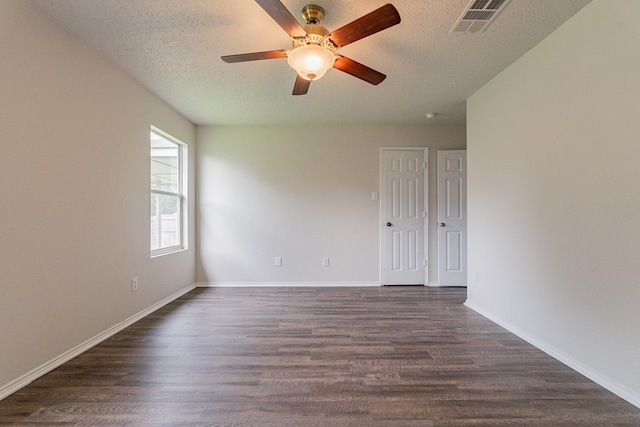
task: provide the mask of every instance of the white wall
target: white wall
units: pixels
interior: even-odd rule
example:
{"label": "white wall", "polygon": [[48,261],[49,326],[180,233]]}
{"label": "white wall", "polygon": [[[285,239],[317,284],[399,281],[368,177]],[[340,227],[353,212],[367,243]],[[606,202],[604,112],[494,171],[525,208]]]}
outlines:
{"label": "white wall", "polygon": [[[640,407],[640,173],[640,26],[640,3],[636,0],[596,0],[493,80],[468,100],[468,143],[469,275],[468,304],[528,339]],[[477,270],[479,281],[473,282]]]}
{"label": "white wall", "polygon": [[[380,192],[380,147],[403,146],[429,147],[430,210],[435,213],[436,149],[463,149],[465,145],[465,127],[415,126],[381,126],[198,127],[198,223],[199,251],[197,267],[197,281],[217,284],[230,283],[365,284],[380,283],[380,201],[372,201],[372,192]],[[430,281],[435,282],[435,214],[430,220]],[[283,257],[283,266],[278,268],[273,265],[276,256]],[[321,257],[330,257],[330,267],[321,267]]]}
{"label": "white wall", "polygon": [[[11,383],[76,346],[195,282],[194,215],[191,219],[190,249],[179,254],[153,259],[149,257],[149,130],[152,124],[191,144],[191,171],[194,165],[194,126],[88,47],[55,25],[28,2],[20,0],[0,0],[0,375],[0,393]],[[140,291],[131,294],[131,277],[140,277]],[[192,184],[191,211],[195,211]]]}

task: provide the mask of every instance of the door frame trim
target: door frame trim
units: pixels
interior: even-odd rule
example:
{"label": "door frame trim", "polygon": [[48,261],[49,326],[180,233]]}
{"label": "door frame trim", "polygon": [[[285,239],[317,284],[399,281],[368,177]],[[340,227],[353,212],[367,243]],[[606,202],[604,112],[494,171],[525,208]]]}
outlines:
{"label": "door frame trim", "polygon": [[427,286],[429,282],[429,251],[428,253],[429,241],[428,227],[429,221],[429,164],[428,147],[380,147],[379,186],[380,190],[379,205],[379,237],[380,241],[379,270],[379,278],[380,286],[384,286],[384,263],[385,245],[383,220],[384,216],[384,201],[386,196],[386,192],[384,182],[384,153],[387,151],[422,151],[424,155],[424,161],[425,165],[423,177],[424,182],[423,207],[425,214],[423,224],[423,247],[425,261],[424,272],[424,286]]}

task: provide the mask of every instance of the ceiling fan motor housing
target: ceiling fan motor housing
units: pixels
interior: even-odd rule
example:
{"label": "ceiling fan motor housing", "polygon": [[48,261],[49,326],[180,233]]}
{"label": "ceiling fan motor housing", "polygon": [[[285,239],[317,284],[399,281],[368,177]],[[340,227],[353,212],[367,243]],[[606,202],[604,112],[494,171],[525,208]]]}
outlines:
{"label": "ceiling fan motor housing", "polygon": [[330,32],[324,27],[318,24],[308,24],[303,27],[307,35],[305,37],[295,38],[293,40],[293,48],[300,46],[308,44],[316,44],[333,50],[337,48],[329,39]]}

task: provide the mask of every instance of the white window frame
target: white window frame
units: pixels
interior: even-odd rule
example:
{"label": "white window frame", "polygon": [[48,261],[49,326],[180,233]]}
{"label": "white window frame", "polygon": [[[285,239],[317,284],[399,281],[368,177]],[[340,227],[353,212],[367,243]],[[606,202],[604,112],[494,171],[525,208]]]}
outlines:
{"label": "white window frame", "polygon": [[[153,133],[177,145],[178,149],[178,191],[176,192],[154,189],[150,189],[149,207],[151,203],[151,197],[154,193],[159,196],[164,195],[177,197],[179,201],[180,220],[178,225],[179,237],[179,243],[175,245],[153,249],[151,249],[152,242],[151,239],[151,211],[149,218],[150,224],[149,228],[150,236],[149,240],[150,248],[150,254],[152,258],[181,251],[187,249],[187,238],[188,234],[187,221],[188,216],[187,191],[187,172],[188,146],[184,143],[171,135],[151,125],[150,134]],[[149,165],[151,165],[151,147],[150,145],[149,158]],[[151,183],[151,174],[148,175]],[[150,138],[149,144],[152,143]]]}

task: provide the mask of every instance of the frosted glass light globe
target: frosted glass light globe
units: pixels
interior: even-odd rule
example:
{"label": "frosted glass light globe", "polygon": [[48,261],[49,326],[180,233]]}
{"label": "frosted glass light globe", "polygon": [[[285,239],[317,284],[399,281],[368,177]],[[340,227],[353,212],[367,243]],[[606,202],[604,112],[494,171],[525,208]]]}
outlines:
{"label": "frosted glass light globe", "polygon": [[334,54],[328,49],[318,45],[312,44],[308,44],[296,48],[290,52],[287,59],[290,66],[304,79],[313,81],[322,77],[328,69],[332,68],[335,60]]}

